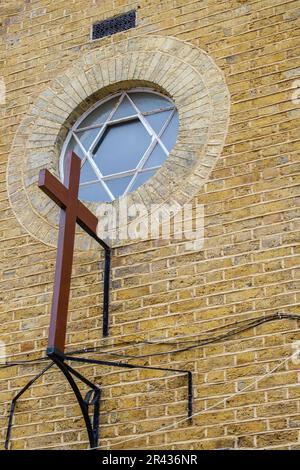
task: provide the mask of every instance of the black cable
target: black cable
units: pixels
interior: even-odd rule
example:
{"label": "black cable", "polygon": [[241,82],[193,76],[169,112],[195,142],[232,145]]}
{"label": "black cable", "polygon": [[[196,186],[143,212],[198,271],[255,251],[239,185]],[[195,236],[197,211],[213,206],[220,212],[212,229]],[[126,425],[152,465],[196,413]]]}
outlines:
{"label": "black cable", "polygon": [[[200,346],[208,344],[212,341],[218,340],[224,336],[230,335],[244,331],[266,322],[282,319],[293,319],[300,320],[300,315],[280,314],[274,314],[267,317],[258,317],[254,319],[243,320],[235,323],[236,325],[247,322],[245,329],[244,328],[236,329],[225,334],[220,336],[214,336],[212,339],[198,340],[196,346]],[[139,344],[160,345],[175,345],[191,343],[195,343],[195,339],[191,339],[189,340],[173,342],[156,342],[147,341],[133,342],[131,346],[138,346]],[[108,354],[112,354],[118,356],[125,356],[125,355],[119,355],[113,352],[112,353],[103,351],[103,347],[99,346],[100,347],[86,348],[76,352],[76,354],[81,353],[85,353],[101,351],[101,353]],[[225,329],[232,325],[233,323],[229,325],[225,325],[209,330],[208,332],[214,331]],[[146,357],[144,356],[130,356],[126,355],[128,357]],[[202,335],[207,333],[207,331],[199,334]],[[178,352],[182,350],[176,350],[172,352]],[[124,344],[130,344],[129,342]],[[163,353],[157,353],[160,354],[165,354]]]}
{"label": "black cable", "polygon": [[[108,347],[131,346],[138,346],[141,344],[156,345],[166,345],[164,346],[172,345],[185,344],[189,342],[195,342],[195,339],[189,339],[191,340],[177,341],[153,341],[149,340],[131,341],[123,341],[113,345],[104,345],[96,347],[89,348],[85,348],[68,352],[68,354],[78,354],[83,353],[96,352],[100,349],[103,353],[103,348]],[[211,332],[226,329],[233,325],[236,326],[241,324],[263,319],[271,317],[278,320],[278,317],[282,317],[287,314],[289,318],[293,316],[292,314],[276,313],[278,314],[273,314],[268,317],[257,317],[253,319],[247,319],[234,322],[229,324],[216,327],[209,330],[204,331],[194,336],[202,336]],[[11,363],[8,365],[20,365],[30,363],[38,363],[43,360],[48,360],[47,356],[35,359],[21,360],[17,362]]]}
{"label": "black cable", "polygon": [[[196,341],[191,339],[177,342],[153,342],[145,340],[137,342],[126,342],[120,343],[116,346],[125,345],[135,347],[141,344],[158,345],[165,345],[163,346],[174,345],[176,346],[181,344],[196,343],[184,348],[170,350],[156,353],[152,353],[141,355],[137,355],[119,354],[115,352],[105,352],[102,346],[72,351],[67,353],[69,355],[95,353],[100,353],[104,355],[119,357],[122,357],[126,359],[139,359],[148,357],[168,355],[169,354],[175,354],[204,346],[228,339],[240,333],[256,327],[264,323],[273,321],[286,319],[295,320],[300,320],[300,315],[281,313],[271,314],[267,316],[244,320],[219,327],[209,330],[210,331],[218,331],[226,329],[232,325],[237,325],[245,324],[245,325],[220,335]],[[24,360],[7,363],[1,366],[1,368],[19,365],[24,365],[29,363],[33,364],[34,363],[38,364],[50,358],[46,357],[40,357],[42,358]],[[209,332],[203,332],[198,335],[201,336]]]}
{"label": "black cable", "polygon": [[[203,340],[199,340],[197,343],[187,347],[174,350],[140,355],[136,355],[120,354],[112,352],[105,353],[105,351],[101,350],[101,347],[93,348],[81,352],[89,353],[92,352],[97,353],[98,351],[102,353],[101,354],[132,359],[140,359],[148,357],[168,355],[169,354],[174,354],[205,346],[205,345],[212,344],[231,337],[237,334],[248,330],[267,322],[283,319],[293,319],[300,320],[300,315],[278,314],[279,315],[274,314],[269,316],[253,320],[249,320],[248,324],[244,327],[233,330],[222,335],[216,336],[210,339]],[[178,342],[177,344],[185,344],[192,341],[191,340]],[[168,343],[161,343],[165,345],[168,345]],[[162,344],[160,343],[152,343],[155,344]]]}

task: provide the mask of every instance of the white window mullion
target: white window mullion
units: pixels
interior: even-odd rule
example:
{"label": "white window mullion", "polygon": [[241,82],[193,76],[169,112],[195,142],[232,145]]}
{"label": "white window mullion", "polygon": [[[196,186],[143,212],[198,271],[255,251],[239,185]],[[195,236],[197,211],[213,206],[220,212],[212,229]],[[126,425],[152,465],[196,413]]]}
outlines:
{"label": "white window mullion", "polygon": [[174,109],[174,106],[171,106],[163,108],[158,108],[151,111],[147,111],[140,113],[144,116],[149,116],[155,114],[157,114],[163,112],[170,111]]}
{"label": "white window mullion", "polygon": [[80,128],[80,127],[75,130],[74,132],[82,132],[95,129],[99,128],[100,129],[104,124],[104,122],[101,123],[97,124],[95,124],[93,125]]}
{"label": "white window mullion", "polygon": [[147,160],[149,156],[153,150],[156,144],[157,144],[157,139],[156,141],[155,137],[152,137],[152,140],[149,146],[144,154],[141,159],[138,165],[137,165],[135,173],[132,179],[126,188],[124,192],[124,195],[126,195],[130,190],[133,184],[136,179],[140,169],[142,169],[144,164]]}
{"label": "white window mullion", "polygon": [[138,115],[139,118],[149,134],[152,136],[156,135],[155,134],[154,130],[152,128],[146,120],[143,115],[140,111],[139,109],[128,94],[126,92],[126,96],[136,111]]}
{"label": "white window mullion", "polygon": [[122,93],[119,100],[110,113],[100,131],[95,138],[91,145],[89,150],[86,154],[86,156],[101,184],[112,201],[116,198],[114,196],[107,185],[103,179],[103,176],[100,170],[96,164],[91,154],[92,151],[103,134],[107,126],[107,124],[111,119],[113,115],[116,111],[120,105],[123,100],[125,93]]}
{"label": "white window mullion", "polygon": [[120,118],[117,119],[113,119],[107,122],[108,125],[119,124],[127,122],[133,120],[137,120],[139,116],[136,114],[132,114],[134,115],[127,116]]}
{"label": "white window mullion", "polygon": [[151,167],[147,168],[143,168],[137,172],[139,173],[137,174],[140,174],[153,170],[159,169],[160,167],[160,165],[158,165]]}
{"label": "white window mullion", "polygon": [[169,152],[168,151],[162,143],[160,139],[161,136],[166,129],[170,122],[175,112],[175,108],[173,110],[160,131],[159,134],[154,137],[149,147],[140,161],[137,167],[136,168],[136,172],[134,176],[128,185],[124,193],[124,195],[128,193],[133,185],[133,184],[137,177],[153,150],[157,142],[158,143],[159,143],[164,151],[165,151],[168,156]]}
{"label": "white window mullion", "polygon": [[87,182],[80,183],[79,187],[80,185],[80,187],[85,186],[92,184],[99,183],[99,180],[97,179],[93,180],[91,180]]}
{"label": "white window mullion", "polygon": [[[76,140],[82,151],[84,152],[85,158],[90,164],[96,176],[100,182],[111,199],[112,200],[114,200],[115,199],[113,194],[111,192],[107,186],[102,180],[102,175],[99,169],[94,161],[90,156],[89,152],[86,152],[82,144],[76,135],[74,134]],[[82,166],[84,162],[83,162],[81,166]]]}
{"label": "white window mullion", "polygon": [[113,202],[114,198],[115,199],[114,195],[113,195],[103,179],[103,176],[100,170],[91,156],[89,152],[87,154],[87,158],[95,173],[98,178],[98,179],[105,190]]}
{"label": "white window mullion", "polygon": [[102,127],[92,143],[89,149],[89,150],[91,153],[94,149],[97,143],[102,136],[106,129],[109,121],[110,121],[113,115],[116,111],[120,105],[124,98],[125,93],[122,93],[121,97],[120,95],[120,98],[110,113]]}
{"label": "white window mullion", "polygon": [[81,159],[81,168],[85,162],[87,158],[87,152],[83,145],[82,144],[80,140],[74,132],[72,134],[77,143],[82,151],[84,155],[84,157],[85,158]]}
{"label": "white window mullion", "polygon": [[136,170],[134,169],[135,170],[130,170],[107,175],[103,175],[103,180],[109,180],[116,179],[124,177],[133,175],[134,174]]}
{"label": "white window mullion", "polygon": [[127,97],[130,101],[133,106],[137,112],[141,121],[146,129],[150,135],[155,137],[158,141],[166,154],[167,156],[169,153],[169,152],[162,142],[159,137],[155,131],[139,110],[138,108],[130,97],[130,96],[126,94]]}
{"label": "white window mullion", "polygon": [[168,157],[169,152],[164,145],[160,139],[164,132],[168,126],[175,113],[176,110],[174,108],[172,112],[170,115],[163,126],[158,135],[158,141],[162,148],[165,152]]}
{"label": "white window mullion", "polygon": [[[115,196],[108,186],[113,181],[119,195],[123,184],[127,184],[123,196],[130,192],[139,175],[145,174],[145,182],[148,177],[147,172],[159,170],[161,164],[145,168],[145,166],[153,152],[160,149],[160,155],[162,162],[169,155],[169,151],[162,141],[163,135],[177,111],[175,106],[170,99],[153,90],[141,89],[132,90],[119,92],[97,103],[79,119],[70,130],[63,147],[60,165],[60,172],[63,177],[64,170],[64,161],[66,149],[74,138],[75,146],[79,146],[81,157],[81,169],[85,163],[90,165],[95,176],[91,175],[91,180],[80,183],[80,187],[86,188],[99,182],[110,200],[115,200]],[[145,151],[139,139],[146,139],[145,135],[140,137],[138,132],[136,144],[132,141],[130,149],[135,153],[129,161],[138,161],[136,167],[125,171],[120,171],[122,165],[116,165],[117,172],[105,175],[100,170],[103,159],[107,162],[114,155],[108,155],[101,150],[101,141],[106,138],[106,130],[111,126],[121,124],[126,136],[127,123],[135,120],[141,123],[144,131],[152,138]],[[150,99],[150,110],[142,112],[138,105],[134,101],[134,96],[130,94],[135,91],[155,94],[165,98],[158,101]],[[101,119],[101,112],[90,120],[90,125],[80,128],[80,124],[85,122],[86,117],[96,110],[100,106],[112,99],[116,102],[107,107],[109,113],[105,120]],[[147,117],[166,112],[168,116],[158,133],[156,132]],[[87,150],[83,144],[85,135],[79,133],[90,132],[91,137],[96,134]],[[125,158],[122,151],[122,146],[126,146],[126,137],[124,141],[114,143],[120,148],[119,159]],[[124,117],[113,119],[121,105]],[[124,99],[133,107],[129,110],[122,105]],[[102,192],[96,184],[95,191],[99,191],[99,201]],[[93,194],[93,187],[91,186],[87,191]],[[109,165],[108,167],[112,172],[115,165]],[[164,122],[163,114],[158,122]],[[126,164],[123,168],[130,168],[132,165]],[[95,160],[96,155],[99,162],[99,167]],[[97,119],[103,121],[97,123]],[[138,131],[142,132],[140,126]],[[130,181],[126,183],[127,177]]]}

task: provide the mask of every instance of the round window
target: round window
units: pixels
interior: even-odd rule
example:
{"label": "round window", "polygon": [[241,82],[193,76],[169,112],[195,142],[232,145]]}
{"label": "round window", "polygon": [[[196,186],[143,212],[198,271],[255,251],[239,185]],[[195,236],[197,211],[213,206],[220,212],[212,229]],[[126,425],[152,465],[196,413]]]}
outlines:
{"label": "round window", "polygon": [[146,182],[163,164],[176,141],[179,123],[178,112],[173,102],[165,96],[151,90],[136,89],[115,94],[97,103],[79,118],[69,133],[63,147],[60,162],[60,172],[63,180],[64,157],[68,151],[72,150],[82,159],[79,193],[79,198],[84,201],[95,201],[108,202],[133,191]]}

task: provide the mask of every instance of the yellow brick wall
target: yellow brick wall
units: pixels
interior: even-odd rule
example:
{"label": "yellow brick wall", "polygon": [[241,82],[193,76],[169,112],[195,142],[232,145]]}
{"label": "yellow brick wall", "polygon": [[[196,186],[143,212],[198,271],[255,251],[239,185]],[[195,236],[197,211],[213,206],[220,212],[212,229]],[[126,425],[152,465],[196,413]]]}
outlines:
{"label": "yellow brick wall", "polygon": [[[113,0],[13,1],[1,3],[1,75],[5,80],[7,92],[6,106],[1,104],[0,217],[1,340],[5,342],[9,360],[40,358],[46,348],[55,257],[55,250],[32,238],[17,222],[8,202],[5,179],[7,159],[18,124],[38,95],[57,74],[62,72],[86,51],[139,34],[160,34],[186,40],[208,52],[224,72],[231,95],[230,125],[225,148],[207,184],[195,200],[205,205],[205,242],[203,250],[188,255],[176,241],[144,241],[114,250],[111,298],[111,339],[100,341],[101,322],[102,256],[100,252],[79,252],[75,254],[67,341],[69,349],[101,345],[104,351],[96,357],[113,359],[106,353],[112,343],[120,354],[143,355],[169,351],[169,346],[144,344],[128,347],[117,343],[162,339],[199,334],[203,338],[213,334],[205,331],[231,323],[279,312],[299,314],[300,282],[300,252],[299,197],[300,193],[299,140],[300,105],[292,101],[294,81],[300,76],[299,33],[300,0],[235,0],[229,1],[149,0],[133,1]],[[299,365],[290,359],[293,342],[300,339],[296,320],[278,320],[251,329],[225,340],[183,352],[140,358],[135,363],[194,371],[194,416],[192,424],[186,421],[186,381],[182,375],[141,370],[124,370],[100,366],[78,366],[84,374],[102,387],[101,420],[101,447],[106,448],[199,449],[238,448],[299,449],[300,409]],[[52,368],[23,397],[17,406],[12,434],[12,449],[83,449],[87,447],[87,437],[80,411],[70,390],[57,369]],[[43,367],[33,363],[0,369],[0,419],[3,444],[9,403],[17,391]],[[137,7],[138,25],[136,29],[94,42],[89,39],[91,23]]]}

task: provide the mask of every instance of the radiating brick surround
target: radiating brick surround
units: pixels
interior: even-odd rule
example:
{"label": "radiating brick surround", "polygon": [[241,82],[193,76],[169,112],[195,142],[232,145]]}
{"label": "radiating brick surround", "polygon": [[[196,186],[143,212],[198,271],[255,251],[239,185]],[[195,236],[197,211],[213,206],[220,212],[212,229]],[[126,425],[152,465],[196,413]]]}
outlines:
{"label": "radiating brick surround", "polygon": [[[73,124],[74,116],[79,114],[89,105],[98,99],[118,90],[131,88],[143,83],[163,91],[173,99],[179,113],[180,126],[176,144],[162,168],[147,183],[126,197],[127,206],[141,203],[151,210],[152,205],[160,206],[166,204],[181,206],[192,199],[207,180],[222,150],[228,127],[230,98],[223,74],[209,55],[197,47],[174,38],[159,36],[134,37],[111,46],[106,46],[84,55],[62,74],[55,78],[47,88],[39,96],[21,123],[17,132],[9,159],[7,179],[9,198],[16,217],[31,234],[47,244],[55,245],[57,237],[58,207],[39,192],[37,185],[39,169],[46,167],[58,175],[59,159],[61,144],[66,129]],[[77,248],[90,249],[91,243],[87,236],[79,232],[77,239]],[[96,214],[99,204],[89,203],[90,207]],[[119,202],[115,201],[113,205],[117,210]],[[118,238],[114,244],[120,243]],[[155,211],[159,213],[159,206]]]}

